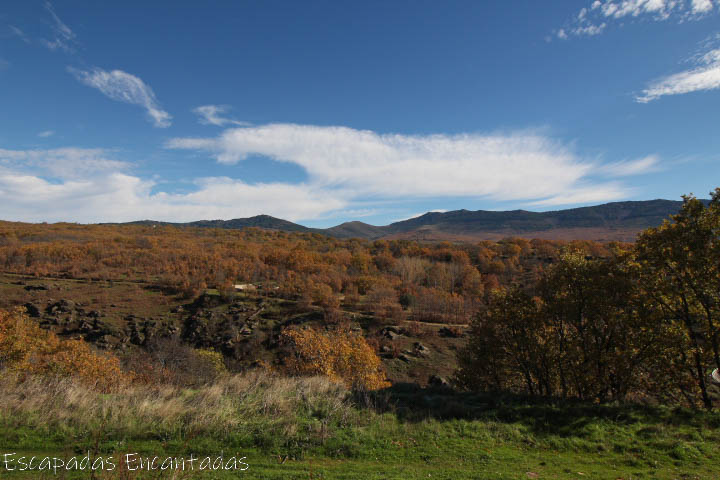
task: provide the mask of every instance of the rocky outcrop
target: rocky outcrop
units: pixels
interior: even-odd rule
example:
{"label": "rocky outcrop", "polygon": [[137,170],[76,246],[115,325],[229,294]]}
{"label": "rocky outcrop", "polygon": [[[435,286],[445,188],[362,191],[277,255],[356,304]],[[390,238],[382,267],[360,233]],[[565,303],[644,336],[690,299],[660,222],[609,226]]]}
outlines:
{"label": "rocky outcrop", "polygon": [[380,329],[380,334],[384,337],[390,340],[394,340],[405,333],[401,326],[393,325],[395,326],[390,326],[384,327],[381,331]]}
{"label": "rocky outcrop", "polygon": [[428,380],[428,386],[434,388],[439,388],[446,389],[450,388],[450,384],[447,379],[441,376],[437,375],[431,375]]}

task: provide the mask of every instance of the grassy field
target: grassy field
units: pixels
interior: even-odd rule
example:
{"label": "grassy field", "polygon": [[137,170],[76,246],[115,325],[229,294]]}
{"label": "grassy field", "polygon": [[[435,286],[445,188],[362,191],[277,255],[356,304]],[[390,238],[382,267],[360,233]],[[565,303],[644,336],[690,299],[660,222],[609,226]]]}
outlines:
{"label": "grassy field", "polygon": [[[18,478],[153,478],[366,479],[513,479],[536,478],[579,479],[714,479],[720,471],[720,414],[679,409],[556,403],[504,396],[480,396],[398,385],[377,395],[352,395],[342,387],[319,378],[291,379],[259,372],[230,377],[209,386],[195,389],[138,387],[116,394],[99,394],[67,381],[17,382],[8,377],[0,394],[0,453],[57,457],[66,462],[74,456],[113,457],[117,467],[114,472],[58,471],[8,472],[0,462],[0,476]],[[123,455],[132,453],[145,457],[186,457],[245,457],[246,471],[199,471],[197,462],[194,471],[121,471]]]}

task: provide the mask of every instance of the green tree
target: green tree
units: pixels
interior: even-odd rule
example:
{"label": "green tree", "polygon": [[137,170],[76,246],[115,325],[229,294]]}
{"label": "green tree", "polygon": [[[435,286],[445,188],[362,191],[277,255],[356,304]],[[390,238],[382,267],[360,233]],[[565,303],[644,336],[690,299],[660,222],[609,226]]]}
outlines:
{"label": "green tree", "polygon": [[627,260],[628,254],[620,252],[608,260],[588,260],[583,253],[570,251],[563,254],[559,263],[546,273],[537,287],[536,297],[517,287],[496,291],[491,295],[488,307],[473,323],[467,348],[459,356],[460,367],[457,377],[461,384],[472,389],[496,389],[523,392],[533,395],[556,395],[595,401],[622,400],[632,390],[642,383],[648,359],[653,357],[657,343],[657,318],[638,294],[637,272]]}
{"label": "green tree", "polygon": [[458,356],[459,364],[457,379],[462,386],[474,390],[496,390],[525,391],[530,394],[554,394],[553,365],[550,361],[550,345],[544,341],[540,300],[532,297],[516,287],[507,290],[498,290],[493,293],[487,310],[472,323],[468,345]]}
{"label": "green tree", "polygon": [[649,328],[655,319],[636,290],[637,273],[627,261],[627,254],[620,252],[608,260],[588,260],[582,252],[571,251],[563,253],[560,260],[539,283],[544,305],[545,329],[552,332],[559,387],[562,395],[595,400],[623,399],[640,378],[645,361],[653,355],[656,328]]}

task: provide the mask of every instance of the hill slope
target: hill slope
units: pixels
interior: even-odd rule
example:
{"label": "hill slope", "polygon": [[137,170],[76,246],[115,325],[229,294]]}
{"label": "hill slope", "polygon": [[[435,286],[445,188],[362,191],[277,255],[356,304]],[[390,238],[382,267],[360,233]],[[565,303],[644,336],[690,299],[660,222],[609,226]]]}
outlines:
{"label": "hill slope", "polygon": [[184,223],[165,222],[150,220],[145,220],[130,222],[126,224],[145,225],[166,225],[182,227],[214,228],[233,229],[241,229],[249,227],[253,227],[290,232],[317,232],[318,230],[309,228],[292,222],[267,215],[259,215],[251,217],[226,220],[202,220]]}
{"label": "hill slope", "polygon": [[451,240],[463,241],[496,240],[510,236],[566,240],[579,239],[602,241],[632,241],[639,232],[647,228],[657,226],[671,215],[677,213],[682,205],[682,201],[658,200],[617,202],[594,206],[544,212],[535,212],[523,210],[503,211],[479,211],[460,210],[445,212],[430,212],[417,217],[383,226],[376,226],[357,221],[348,222],[326,229],[315,229],[266,215],[228,220],[204,220],[186,223],[157,222],[148,220],[130,223],[150,225],[155,224],[195,227],[238,229],[253,227],[292,232],[305,232],[320,233],[340,238],[386,239],[407,239],[432,241]]}
{"label": "hill slope", "polygon": [[442,213],[431,212],[416,218],[394,223],[386,227],[386,236],[397,238],[408,238],[434,240],[445,238],[468,239],[495,239],[514,235],[528,237],[556,239],[629,240],[633,239],[637,233],[647,228],[660,225],[670,215],[677,213],[682,205],[682,201],[658,200],[645,201],[617,202],[595,206],[545,212],[532,212],[523,210],[507,211],[473,211],[461,210]]}

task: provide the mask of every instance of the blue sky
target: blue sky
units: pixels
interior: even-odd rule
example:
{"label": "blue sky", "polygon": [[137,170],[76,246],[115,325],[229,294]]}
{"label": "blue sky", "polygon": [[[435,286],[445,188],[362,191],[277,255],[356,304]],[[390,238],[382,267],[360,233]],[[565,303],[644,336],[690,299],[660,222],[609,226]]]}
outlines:
{"label": "blue sky", "polygon": [[720,0],[422,1],[127,1],[117,2],[11,0],[0,4],[0,218],[8,220],[94,222],[145,219],[180,221],[245,217],[263,213],[314,226],[331,226],[352,219],[381,225],[432,210],[522,209],[547,210],[614,201],[677,197],[690,192],[703,196],[720,184],[720,108]]}

